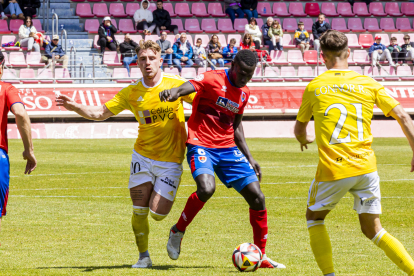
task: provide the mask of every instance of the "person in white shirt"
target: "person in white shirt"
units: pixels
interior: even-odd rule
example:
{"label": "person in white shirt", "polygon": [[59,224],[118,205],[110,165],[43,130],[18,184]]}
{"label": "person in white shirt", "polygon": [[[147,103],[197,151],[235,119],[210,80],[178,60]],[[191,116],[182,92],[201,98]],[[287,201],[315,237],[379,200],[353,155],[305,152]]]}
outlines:
{"label": "person in white shirt", "polygon": [[260,49],[261,42],[262,38],[262,33],[259,27],[257,24],[256,18],[252,17],[250,20],[250,23],[245,25],[245,34],[249,34],[252,36],[254,44],[256,49]]}
{"label": "person in white shirt", "polygon": [[35,38],[37,31],[35,27],[33,25],[32,18],[28,15],[25,19],[24,24],[21,25],[19,29],[19,36],[20,46],[23,47],[28,47],[27,51],[31,51],[34,50],[34,52],[40,52],[40,48],[39,44],[35,43]]}
{"label": "person in white shirt", "polygon": [[141,7],[135,12],[133,17],[136,24],[137,30],[143,30],[145,35],[150,35],[153,31],[157,25],[151,24],[153,20],[153,13],[148,9],[149,7],[149,1],[145,0],[141,2]]}
{"label": "person in white shirt", "polygon": [[195,44],[195,46],[193,46],[194,59],[195,63],[199,66],[203,66],[203,68],[206,64],[206,62],[203,56],[203,54],[205,58],[207,55],[205,49],[202,45],[202,39],[200,38],[198,38]]}

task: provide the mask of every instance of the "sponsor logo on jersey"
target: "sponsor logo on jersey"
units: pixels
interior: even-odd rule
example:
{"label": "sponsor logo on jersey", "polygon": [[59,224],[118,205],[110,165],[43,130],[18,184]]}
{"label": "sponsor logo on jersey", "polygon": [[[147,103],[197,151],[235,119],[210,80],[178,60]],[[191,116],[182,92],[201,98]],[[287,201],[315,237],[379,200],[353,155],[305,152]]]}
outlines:
{"label": "sponsor logo on jersey", "polygon": [[229,110],[235,113],[238,113],[239,111],[239,104],[236,103],[226,98],[219,96],[216,103],[217,105]]}
{"label": "sponsor logo on jersey", "polygon": [[207,157],[205,156],[198,156],[198,158],[199,162],[204,163],[207,161]]}
{"label": "sponsor logo on jersey", "polygon": [[205,151],[204,150],[204,149],[199,148],[198,150],[198,154],[202,155],[206,155]]}
{"label": "sponsor logo on jersey", "polygon": [[202,81],[204,78],[204,74],[200,74],[195,77],[195,81]]}
{"label": "sponsor logo on jersey", "polygon": [[243,103],[246,99],[246,93],[242,91],[241,96],[241,100]]}
{"label": "sponsor logo on jersey", "polygon": [[234,150],[233,153],[235,157],[240,157],[244,154],[239,151],[241,150],[236,149],[238,150]]}
{"label": "sponsor logo on jersey", "polygon": [[222,90],[220,90],[226,93],[227,91],[227,87],[226,86],[222,86]]}
{"label": "sponsor logo on jersey", "polygon": [[141,95],[137,100],[139,102],[145,101],[144,100]]}
{"label": "sponsor logo on jersey", "polygon": [[140,124],[147,124],[168,120],[172,120],[176,117],[173,111],[173,107],[160,107],[160,108],[148,110],[140,111],[138,111],[139,120]]}
{"label": "sponsor logo on jersey", "polygon": [[160,179],[160,181],[174,188],[174,189],[178,189],[177,188],[174,184],[174,180],[172,180],[167,177],[164,178],[166,179]]}

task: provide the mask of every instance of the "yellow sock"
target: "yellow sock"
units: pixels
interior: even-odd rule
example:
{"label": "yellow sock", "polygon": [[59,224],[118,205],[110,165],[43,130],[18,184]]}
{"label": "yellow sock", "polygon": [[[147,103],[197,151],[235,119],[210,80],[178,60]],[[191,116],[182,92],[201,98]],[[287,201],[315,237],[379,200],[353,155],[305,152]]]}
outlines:
{"label": "yellow sock", "polygon": [[317,263],[324,275],[331,274],[329,273],[334,273],[334,268],[332,256],[332,249],[330,239],[323,220],[319,220],[315,221],[311,220],[307,221],[310,238],[310,244]]}
{"label": "yellow sock", "polygon": [[148,249],[149,226],[148,218],[149,208],[150,207],[145,207],[133,206],[132,225],[133,230],[136,238],[136,243],[138,247],[139,252],[142,253],[146,252]]}
{"label": "yellow sock", "polygon": [[399,240],[398,240],[386,231],[387,230],[381,229],[377,234],[372,240],[376,245],[382,249],[385,253],[399,268],[405,272],[410,276],[414,276],[414,262],[413,260]]}

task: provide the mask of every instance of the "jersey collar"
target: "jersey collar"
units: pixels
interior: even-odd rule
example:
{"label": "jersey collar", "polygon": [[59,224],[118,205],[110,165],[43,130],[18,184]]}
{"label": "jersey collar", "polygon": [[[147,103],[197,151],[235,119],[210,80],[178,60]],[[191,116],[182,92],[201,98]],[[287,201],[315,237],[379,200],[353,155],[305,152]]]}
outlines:
{"label": "jersey collar", "polygon": [[347,69],[330,69],[327,71],[351,71],[353,70]]}
{"label": "jersey collar", "polygon": [[161,72],[161,76],[159,80],[155,85],[151,87],[152,86],[147,86],[145,83],[143,77],[141,80],[142,85],[146,88],[148,89],[156,87],[162,82],[163,78],[163,72]]}

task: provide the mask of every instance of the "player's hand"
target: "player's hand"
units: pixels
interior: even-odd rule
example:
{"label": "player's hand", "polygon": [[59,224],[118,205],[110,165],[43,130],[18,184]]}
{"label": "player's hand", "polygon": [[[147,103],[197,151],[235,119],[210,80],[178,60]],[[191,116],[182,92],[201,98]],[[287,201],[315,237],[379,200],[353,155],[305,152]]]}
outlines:
{"label": "player's hand", "polygon": [[29,174],[33,171],[34,171],[37,165],[37,161],[34,155],[34,152],[32,151],[24,151],[22,155],[24,160],[27,160],[27,162],[24,174]]}
{"label": "player's hand", "polygon": [[301,145],[301,150],[303,153],[304,148],[308,149],[307,144],[309,144],[313,142],[314,141],[314,137],[307,135],[305,140],[304,141],[300,141]]}
{"label": "player's hand", "polygon": [[252,159],[250,160],[249,161],[249,162],[252,166],[255,172],[259,179],[259,182],[261,182],[262,176],[262,174],[260,166],[256,160]]}
{"label": "player's hand", "polygon": [[161,102],[165,102],[170,101],[168,102],[173,102],[177,100],[179,96],[177,92],[175,90],[171,90],[167,89],[169,90],[165,90],[159,93],[160,100]]}
{"label": "player's hand", "polygon": [[69,97],[65,95],[60,95],[58,96],[57,96],[55,101],[57,106],[61,106],[65,107],[68,111],[74,111],[74,110],[76,106],[78,104]]}

